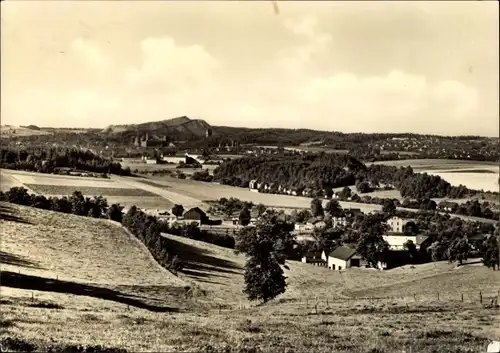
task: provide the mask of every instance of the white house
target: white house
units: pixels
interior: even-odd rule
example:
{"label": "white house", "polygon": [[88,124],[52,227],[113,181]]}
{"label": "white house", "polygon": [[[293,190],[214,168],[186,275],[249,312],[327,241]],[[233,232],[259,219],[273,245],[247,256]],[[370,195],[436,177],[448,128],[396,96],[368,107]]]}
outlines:
{"label": "white house", "polygon": [[390,229],[391,232],[398,233],[402,233],[404,232],[404,228],[408,222],[414,221],[412,220],[408,220],[404,219],[395,216],[387,220],[387,224],[389,225]]}
{"label": "white house", "polygon": [[316,251],[314,252],[309,252],[305,254],[302,258],[302,262],[305,263],[309,263],[317,266],[326,267],[327,265],[326,256],[324,252],[325,251]]}
{"label": "white house", "polygon": [[326,223],[324,220],[317,218],[313,217],[309,219],[306,224],[311,230],[314,229],[319,229],[324,228],[326,227]]}
{"label": "white house", "polygon": [[327,264],[328,268],[332,270],[341,270],[353,267],[359,267],[361,258],[356,252],[356,250],[343,246],[338,247],[332,252],[328,255]]}
{"label": "white house", "polygon": [[425,243],[429,237],[422,235],[407,235],[399,233],[388,233],[385,235],[383,235],[384,240],[389,244],[389,250],[404,250],[404,244],[410,239],[416,246],[416,250],[420,249],[421,245]]}
{"label": "white house", "polygon": [[333,217],[332,219],[332,223],[333,227],[344,226],[345,226],[347,225],[347,221],[345,217]]}
{"label": "white house", "polygon": [[255,189],[259,188],[257,186],[257,180],[251,180],[249,183],[249,188],[251,189]]}

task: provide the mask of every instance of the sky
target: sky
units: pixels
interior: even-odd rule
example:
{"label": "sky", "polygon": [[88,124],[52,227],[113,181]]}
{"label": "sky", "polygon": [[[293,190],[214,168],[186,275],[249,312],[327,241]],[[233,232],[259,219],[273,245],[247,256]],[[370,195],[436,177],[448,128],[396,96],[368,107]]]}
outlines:
{"label": "sky", "polygon": [[212,125],[296,128],[349,132],[407,132],[449,135],[499,136],[499,14],[497,1],[394,2],[370,1],[277,2],[279,12],[275,11],[272,1],[205,1],[201,2],[147,1],[8,1],[1,2],[1,124],[61,127],[86,127],[103,128],[111,124],[128,124],[162,120],[182,116],[203,119]]}

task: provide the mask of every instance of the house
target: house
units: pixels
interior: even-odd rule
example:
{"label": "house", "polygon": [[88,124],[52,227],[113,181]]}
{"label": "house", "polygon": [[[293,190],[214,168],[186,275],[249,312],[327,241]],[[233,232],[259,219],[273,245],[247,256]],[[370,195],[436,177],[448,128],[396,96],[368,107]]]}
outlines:
{"label": "house", "polygon": [[327,267],[332,270],[341,270],[353,267],[359,267],[361,258],[357,253],[355,249],[353,249],[343,246],[339,246],[333,251],[328,255],[327,263]]}
{"label": "house", "polygon": [[389,250],[404,250],[404,244],[410,240],[416,245],[416,249],[419,250],[421,247],[426,246],[429,239],[429,237],[424,235],[407,235],[400,233],[389,232],[383,236],[384,240],[389,244]]}
{"label": "house", "polygon": [[322,219],[317,217],[313,217],[308,220],[307,219],[306,226],[310,229],[319,229],[327,227],[326,226],[326,222]]}
{"label": "house", "polygon": [[347,208],[349,209],[344,209],[344,212],[352,217],[359,215],[364,213],[358,208]]}
{"label": "house", "polygon": [[390,229],[391,232],[398,233],[403,233],[405,229],[405,226],[410,222],[414,222],[414,220],[408,219],[403,219],[399,217],[394,216],[387,220],[387,224],[389,225]]}
{"label": "house", "polygon": [[199,208],[198,207],[194,207],[184,213],[183,218],[185,221],[189,221],[198,223],[200,225],[207,224],[209,220],[205,212]]}
{"label": "house", "polygon": [[308,263],[312,264],[316,266],[326,267],[327,265],[326,257],[324,251],[310,251],[303,256],[301,260],[304,263]]}
{"label": "house", "polygon": [[332,219],[332,223],[333,227],[345,226],[347,225],[347,221],[345,217],[333,217]]}
{"label": "house", "polygon": [[252,189],[258,189],[258,181],[254,179],[255,180],[251,180],[249,183],[249,188]]}

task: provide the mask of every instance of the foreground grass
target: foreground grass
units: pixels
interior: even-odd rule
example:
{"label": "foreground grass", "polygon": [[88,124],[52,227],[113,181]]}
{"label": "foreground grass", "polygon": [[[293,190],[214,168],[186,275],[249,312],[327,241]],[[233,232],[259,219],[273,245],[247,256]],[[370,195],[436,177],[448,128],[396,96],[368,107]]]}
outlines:
{"label": "foreground grass", "polygon": [[[242,293],[244,257],[235,255],[232,250],[167,234],[170,243],[188,264],[186,271],[178,278],[156,265],[143,247],[121,227],[107,221],[62,214],[13,205],[0,204],[15,216],[2,220],[2,272],[0,338],[18,338],[36,345],[40,352],[54,346],[86,345],[123,348],[129,351],[244,352],[401,352],[404,348],[408,352],[475,352],[484,351],[489,340],[500,339],[500,332],[494,324],[500,317],[498,309],[486,309],[477,300],[451,301],[451,294],[457,291],[493,289],[500,283],[500,272],[488,270],[481,266],[457,267],[446,263],[430,264],[387,271],[359,270],[336,272],[302,263],[290,262],[286,272],[288,286],[287,293],[260,308],[246,301]],[[378,295],[387,297],[383,300],[367,300],[361,298]],[[443,294],[438,302],[434,296],[436,289]],[[418,301],[412,299],[416,290]]]}
{"label": "foreground grass", "polygon": [[[56,344],[95,345],[124,348],[130,351],[235,352],[274,352],[278,351],[299,352],[400,352],[404,350],[415,352],[477,352],[484,351],[489,340],[498,336],[498,330],[494,330],[494,322],[500,318],[497,311],[487,310],[474,305],[444,304],[435,305],[431,303],[402,305],[390,303],[378,304],[334,304],[319,310],[291,304],[275,304],[258,308],[240,310],[206,311],[178,314],[152,313],[135,309],[127,310],[112,307],[96,308],[98,304],[88,302],[85,308],[73,307],[73,303],[66,302],[66,306],[52,309],[33,307],[33,303],[41,303],[38,298],[33,302],[29,299],[11,299],[2,303],[2,336],[18,337],[43,347]],[[62,300],[58,295],[50,298],[57,303]]]}

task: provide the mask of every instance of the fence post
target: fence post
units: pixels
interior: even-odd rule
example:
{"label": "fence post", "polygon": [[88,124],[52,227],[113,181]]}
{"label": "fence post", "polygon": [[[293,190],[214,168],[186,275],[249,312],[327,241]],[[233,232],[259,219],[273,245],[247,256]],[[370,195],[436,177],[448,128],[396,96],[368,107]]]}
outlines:
{"label": "fence post", "polygon": [[464,300],[463,293],[461,293],[461,300],[463,303]]}
{"label": "fence post", "polygon": [[438,302],[440,300],[440,296],[438,291],[437,293],[437,298]]}
{"label": "fence post", "polygon": [[329,307],[328,297],[326,300],[327,307]]}
{"label": "fence post", "polygon": [[34,293],[32,291],[32,301],[34,301]]}
{"label": "fence post", "polygon": [[482,305],[483,300],[482,299],[482,293],[480,290],[479,294],[480,298],[480,302]]}

